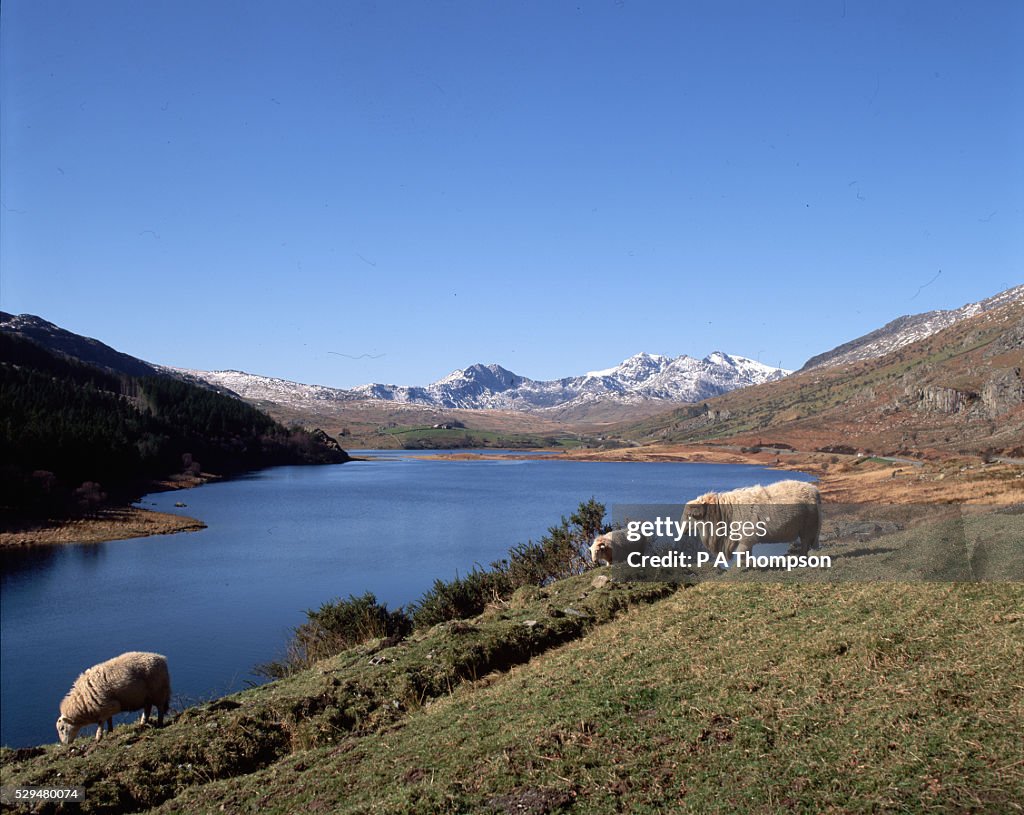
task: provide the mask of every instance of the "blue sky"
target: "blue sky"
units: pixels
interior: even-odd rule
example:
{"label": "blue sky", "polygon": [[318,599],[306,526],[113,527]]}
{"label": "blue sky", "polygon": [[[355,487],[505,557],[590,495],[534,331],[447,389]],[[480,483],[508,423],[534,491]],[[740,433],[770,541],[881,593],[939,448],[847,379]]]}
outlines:
{"label": "blue sky", "polygon": [[1024,4],[1017,2],[631,2],[102,2],[4,1],[1,12],[0,310],[33,313],[154,362],[197,368],[231,368],[340,387],[371,381],[425,383],[473,362],[498,362],[525,376],[549,378],[607,367],[636,352],[703,355],[718,349],[790,367],[904,313],[959,306],[1024,281],[1024,64]]}

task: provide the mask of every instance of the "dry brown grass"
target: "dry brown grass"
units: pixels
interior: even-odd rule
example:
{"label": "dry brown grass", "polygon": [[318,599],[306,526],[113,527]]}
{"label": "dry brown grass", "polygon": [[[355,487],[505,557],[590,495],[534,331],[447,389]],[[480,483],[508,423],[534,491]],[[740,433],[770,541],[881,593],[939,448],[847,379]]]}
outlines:
{"label": "dry brown grass", "polygon": [[86,543],[98,543],[107,541],[206,529],[206,524],[199,520],[187,517],[132,507],[102,509],[91,517],[66,521],[40,522],[33,524],[25,524],[14,529],[0,531],[0,547]]}
{"label": "dry brown grass", "polygon": [[818,477],[823,499],[833,503],[945,503],[949,502],[984,505],[1005,505],[1024,502],[1024,466],[1009,464],[986,464],[978,457],[949,458],[921,462],[920,466],[819,453],[744,453],[737,449],[710,446],[661,444],[628,449],[567,453],[565,458],[593,461],[745,463],[810,473]]}

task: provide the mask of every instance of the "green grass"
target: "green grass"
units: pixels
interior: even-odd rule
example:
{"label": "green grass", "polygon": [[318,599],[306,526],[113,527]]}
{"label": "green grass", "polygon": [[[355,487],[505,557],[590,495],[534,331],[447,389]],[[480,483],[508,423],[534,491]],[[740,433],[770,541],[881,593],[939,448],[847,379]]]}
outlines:
{"label": "green grass", "polygon": [[[939,577],[1020,579],[1021,515],[962,513],[952,506],[953,517],[860,543],[833,543],[822,550],[838,557],[842,575],[860,582],[783,584],[736,572],[680,591],[664,584],[603,583],[607,570],[596,570],[540,588],[526,587],[471,620],[443,623],[389,648],[377,640],[348,650],[290,678],[185,711],[163,729],[124,726],[100,744],[0,752],[4,784],[85,784],[89,797],[80,812],[159,812],[518,813],[742,813],[1012,813],[1024,809],[1024,582],[891,582],[895,572],[935,581]],[[965,548],[952,560],[935,554],[934,544],[952,522]]]}
{"label": "green grass", "polygon": [[409,449],[444,449],[468,447],[473,448],[536,448],[559,447],[572,448],[581,446],[581,442],[575,437],[556,433],[549,434],[498,432],[467,428],[442,429],[426,425],[419,426],[401,426],[385,430],[382,435],[393,437],[402,448]]}
{"label": "green grass", "polygon": [[1024,593],[1019,586],[920,585],[894,590],[877,585],[796,588],[704,585],[645,608],[504,676],[487,687],[466,686],[409,716],[400,726],[295,755],[251,776],[187,791],[165,807],[166,812],[244,811],[251,806],[261,812],[544,812],[566,808],[585,813],[648,812],[1014,812],[1024,799],[1024,714],[1021,659]]}

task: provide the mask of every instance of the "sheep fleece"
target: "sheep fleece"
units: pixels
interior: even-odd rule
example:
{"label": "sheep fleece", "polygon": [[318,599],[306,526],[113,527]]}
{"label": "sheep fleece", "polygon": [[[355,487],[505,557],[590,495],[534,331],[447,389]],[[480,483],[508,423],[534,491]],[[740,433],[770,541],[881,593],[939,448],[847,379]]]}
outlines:
{"label": "sheep fleece", "polygon": [[683,520],[735,523],[750,522],[763,522],[769,533],[763,537],[749,537],[736,541],[726,536],[702,531],[699,537],[712,554],[724,553],[731,557],[734,551],[749,552],[755,543],[793,542],[799,537],[800,545],[792,549],[804,555],[811,548],[818,548],[821,522],[821,500],[819,490],[812,484],[791,479],[766,486],[759,485],[720,493],[708,493],[688,503],[683,514]]}
{"label": "sheep fleece", "polygon": [[161,654],[142,652],[128,652],[89,668],[81,674],[60,704],[60,716],[73,726],[74,735],[84,725],[99,723],[101,733],[103,722],[117,713],[145,708],[147,714],[151,705],[157,707],[159,722],[168,708],[171,693],[169,673],[166,658]]}

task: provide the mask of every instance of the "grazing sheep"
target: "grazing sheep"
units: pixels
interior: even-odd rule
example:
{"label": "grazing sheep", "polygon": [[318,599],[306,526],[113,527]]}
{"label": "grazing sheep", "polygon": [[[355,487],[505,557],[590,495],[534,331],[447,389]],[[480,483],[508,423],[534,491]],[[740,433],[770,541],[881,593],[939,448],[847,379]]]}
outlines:
{"label": "grazing sheep", "polygon": [[617,529],[599,536],[594,540],[590,547],[591,561],[596,564],[603,560],[610,565],[616,563],[626,563],[629,555],[634,552],[645,554],[648,542],[646,537],[634,542],[628,540],[626,529]]}
{"label": "grazing sheep", "polygon": [[[791,552],[805,556],[810,548],[818,548],[821,522],[821,502],[819,490],[812,484],[791,479],[764,486],[759,485],[721,493],[707,493],[688,503],[683,511],[682,522],[696,530],[704,545],[713,556],[722,553],[731,558],[734,552],[748,553],[756,543],[791,543]],[[767,533],[762,535],[750,528],[760,524]]]}
{"label": "grazing sheep", "polygon": [[143,709],[142,723],[148,722],[151,708],[155,705],[158,715],[158,725],[162,725],[164,714],[168,711],[171,692],[169,675],[166,658],[160,654],[143,652],[128,652],[89,668],[81,674],[60,704],[60,714],[56,726],[61,743],[71,744],[83,726],[97,723],[96,742],[102,738],[104,720],[109,731],[113,730],[112,717],[121,712]]}

